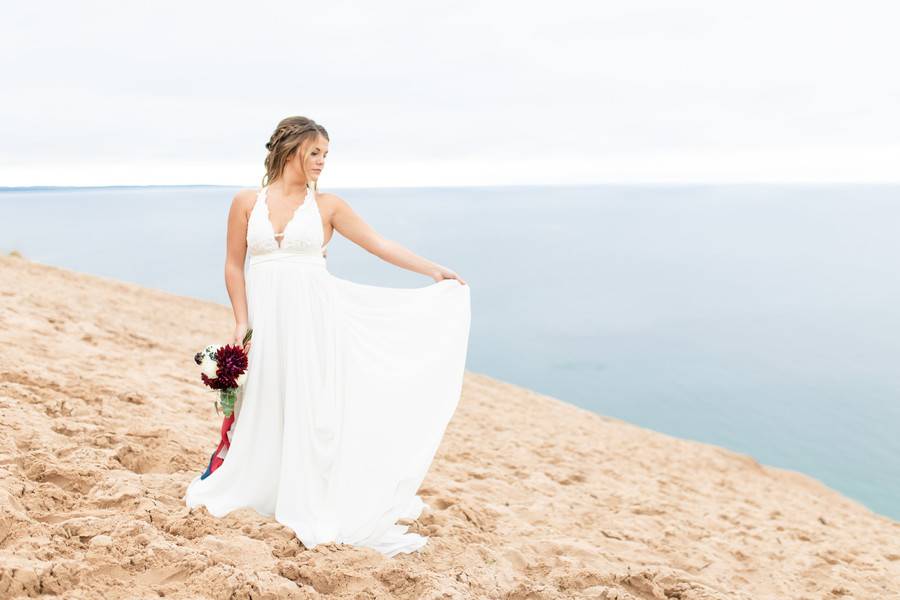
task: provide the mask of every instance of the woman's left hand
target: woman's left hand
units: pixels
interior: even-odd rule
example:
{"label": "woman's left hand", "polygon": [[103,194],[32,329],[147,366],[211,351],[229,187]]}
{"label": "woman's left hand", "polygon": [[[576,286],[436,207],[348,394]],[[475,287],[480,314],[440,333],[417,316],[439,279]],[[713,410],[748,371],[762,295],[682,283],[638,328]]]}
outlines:
{"label": "woman's left hand", "polygon": [[459,281],[461,285],[466,285],[466,283],[458,274],[451,270],[444,267],[439,266],[430,276],[437,282],[447,279],[455,279]]}

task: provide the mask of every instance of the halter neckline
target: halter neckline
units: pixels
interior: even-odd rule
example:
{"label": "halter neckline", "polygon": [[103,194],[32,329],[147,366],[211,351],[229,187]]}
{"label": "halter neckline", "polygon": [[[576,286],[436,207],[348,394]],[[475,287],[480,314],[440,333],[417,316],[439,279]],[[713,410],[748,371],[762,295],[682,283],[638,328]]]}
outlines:
{"label": "halter neckline", "polygon": [[312,193],[312,188],[308,186],[304,200],[301,204],[294,208],[292,214],[280,233],[275,231],[275,226],[271,219],[271,208],[268,202],[268,185],[264,186],[262,191],[263,199],[266,209],[266,216],[272,231],[273,236],[275,237],[277,243],[277,238],[283,238],[288,228],[294,220],[298,212],[309,204]]}
{"label": "halter neckline", "polygon": [[[268,225],[268,229],[274,240],[278,249],[282,250],[282,243],[286,236],[287,231],[291,226],[299,212],[304,209],[311,203],[315,205],[316,213],[318,213],[318,207],[316,190],[311,186],[307,186],[304,201],[294,209],[292,214],[280,233],[275,231],[275,227],[271,219],[271,212],[268,200],[268,188],[271,187],[267,184],[260,189],[259,194],[265,209],[265,218]],[[324,241],[324,230],[321,223],[321,218],[319,215],[318,222],[319,227],[322,232],[322,238]],[[321,245],[320,249],[325,251],[330,241]],[[258,197],[257,205],[261,204]]]}

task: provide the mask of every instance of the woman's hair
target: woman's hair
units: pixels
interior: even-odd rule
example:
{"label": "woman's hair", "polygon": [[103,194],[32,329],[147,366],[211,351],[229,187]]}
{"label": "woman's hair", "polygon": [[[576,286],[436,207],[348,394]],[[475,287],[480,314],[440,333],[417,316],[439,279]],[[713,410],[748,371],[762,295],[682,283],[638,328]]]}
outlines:
{"label": "woman's hair", "polygon": [[301,166],[308,183],[310,179],[305,171],[305,165],[309,150],[308,141],[313,141],[320,135],[331,141],[326,130],[311,119],[300,116],[292,116],[281,120],[265,146],[268,152],[264,162],[266,171],[262,181],[263,186],[269,185],[281,176],[286,164],[293,156],[295,152],[299,152],[305,148],[306,152],[301,158]]}

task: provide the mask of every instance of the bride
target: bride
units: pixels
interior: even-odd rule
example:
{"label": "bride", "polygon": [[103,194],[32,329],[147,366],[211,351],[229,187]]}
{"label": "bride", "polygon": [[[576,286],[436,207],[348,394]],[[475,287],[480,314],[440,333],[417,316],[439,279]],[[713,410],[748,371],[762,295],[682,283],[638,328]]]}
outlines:
{"label": "bride", "polygon": [[[426,505],[417,494],[461,395],[470,326],[470,287],[457,273],[379,235],[340,196],[318,192],[317,182],[328,153],[329,136],[323,127],[306,117],[289,117],[280,122],[266,145],[265,175],[261,189],[240,191],[234,196],[228,218],[225,279],[236,322],[232,342],[239,345],[250,327],[247,374],[238,396],[227,456],[215,471],[193,479],[184,496],[188,507],[204,506],[216,518],[248,506],[292,529],[307,549],[328,541],[372,548],[387,556],[419,550],[429,538],[410,531],[396,520],[416,520]],[[435,282],[419,288],[397,288],[366,285],[335,277],[326,268],[326,246],[335,231],[386,262],[431,277]]]}

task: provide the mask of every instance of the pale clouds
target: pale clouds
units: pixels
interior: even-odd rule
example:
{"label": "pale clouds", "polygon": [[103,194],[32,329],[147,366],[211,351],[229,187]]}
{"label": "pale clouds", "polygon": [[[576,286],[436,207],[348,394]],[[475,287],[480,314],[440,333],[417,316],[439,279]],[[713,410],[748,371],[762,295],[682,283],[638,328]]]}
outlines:
{"label": "pale clouds", "polygon": [[900,181],[897,163],[900,156],[900,81],[893,64],[900,47],[894,28],[900,13],[891,2],[557,2],[323,3],[102,2],[7,4],[0,28],[3,71],[2,115],[0,119],[0,185],[50,185],[202,183],[257,185],[269,133],[281,117],[302,113],[324,124],[333,138],[322,187],[556,183],[619,181]]}

